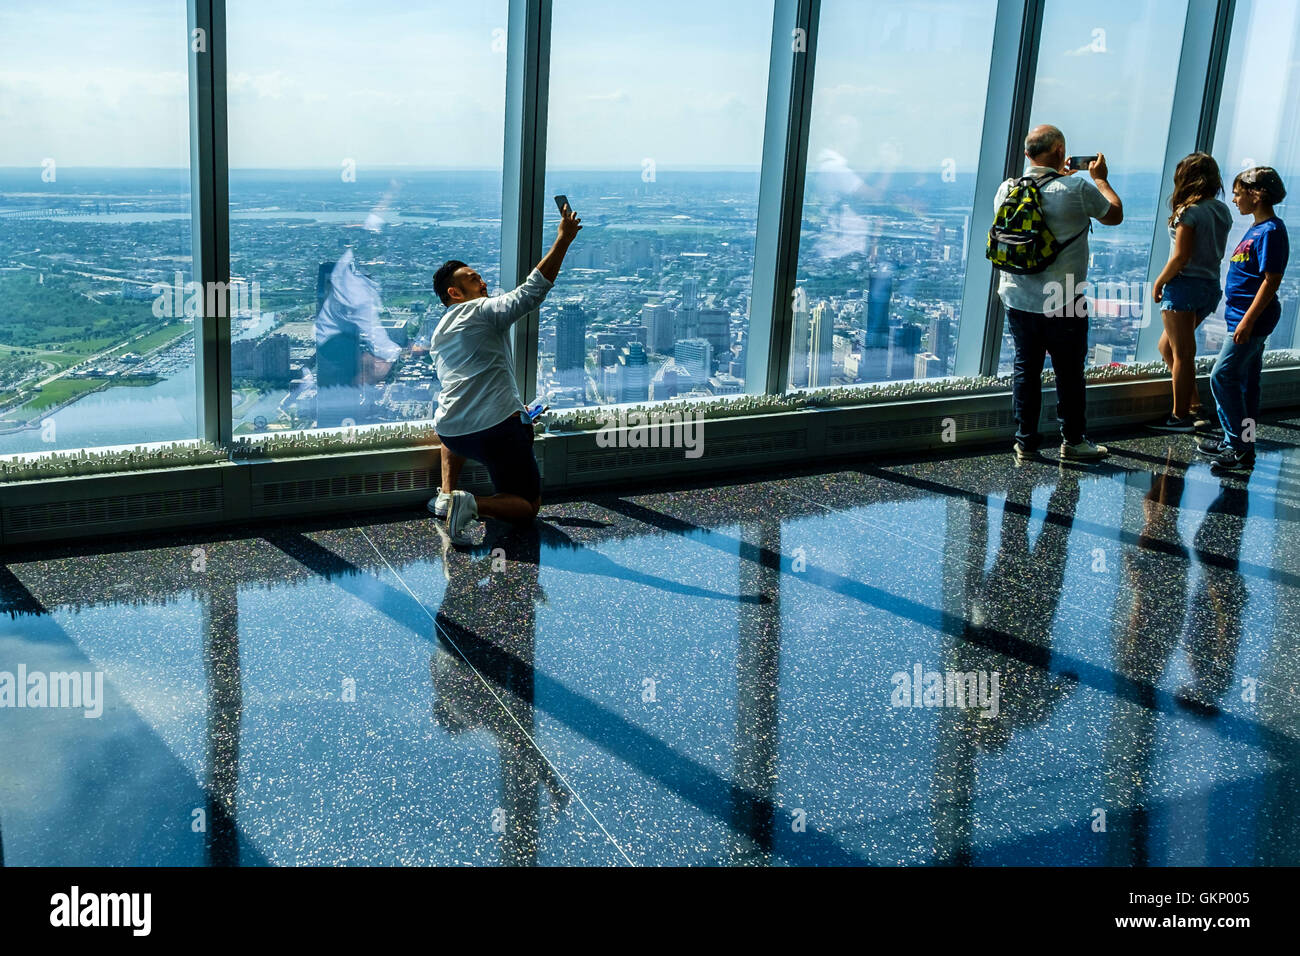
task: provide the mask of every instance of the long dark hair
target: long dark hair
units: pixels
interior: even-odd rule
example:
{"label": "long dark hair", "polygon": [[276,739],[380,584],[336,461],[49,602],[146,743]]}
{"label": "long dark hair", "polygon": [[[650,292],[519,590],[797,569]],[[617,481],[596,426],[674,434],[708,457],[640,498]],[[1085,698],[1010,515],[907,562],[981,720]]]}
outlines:
{"label": "long dark hair", "polygon": [[1167,223],[1172,227],[1187,207],[1203,200],[1215,197],[1223,192],[1223,184],[1218,164],[1212,156],[1204,152],[1195,152],[1183,158],[1176,167],[1173,192],[1169,200],[1171,212]]}

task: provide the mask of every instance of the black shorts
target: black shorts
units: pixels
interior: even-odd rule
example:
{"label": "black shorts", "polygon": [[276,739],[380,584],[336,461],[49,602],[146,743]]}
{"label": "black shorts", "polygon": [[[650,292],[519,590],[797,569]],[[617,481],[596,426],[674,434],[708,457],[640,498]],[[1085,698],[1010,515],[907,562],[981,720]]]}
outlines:
{"label": "black shorts", "polygon": [[540,473],[532,448],[534,436],[533,426],[522,421],[520,412],[487,429],[463,435],[439,436],[442,445],[456,454],[485,465],[496,493],[517,495],[530,502],[540,498],[541,484]]}

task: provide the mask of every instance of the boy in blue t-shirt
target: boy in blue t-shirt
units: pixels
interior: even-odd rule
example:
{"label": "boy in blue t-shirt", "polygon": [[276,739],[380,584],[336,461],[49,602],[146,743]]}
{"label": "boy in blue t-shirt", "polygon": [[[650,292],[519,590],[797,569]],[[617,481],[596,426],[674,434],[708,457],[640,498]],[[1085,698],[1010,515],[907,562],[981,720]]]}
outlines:
{"label": "boy in blue t-shirt", "polygon": [[1255,167],[1239,174],[1233,182],[1233,202],[1242,214],[1252,216],[1254,221],[1232,254],[1225,286],[1225,320],[1229,334],[1211,372],[1211,386],[1224,434],[1222,439],[1203,442],[1200,450],[1210,455],[1216,468],[1247,470],[1254,466],[1253,427],[1258,418],[1260,403],[1260,383],[1266,339],[1278,324],[1282,310],[1276,294],[1289,258],[1288,234],[1284,223],[1275,216],[1273,207],[1287,196],[1279,175],[1270,167]]}

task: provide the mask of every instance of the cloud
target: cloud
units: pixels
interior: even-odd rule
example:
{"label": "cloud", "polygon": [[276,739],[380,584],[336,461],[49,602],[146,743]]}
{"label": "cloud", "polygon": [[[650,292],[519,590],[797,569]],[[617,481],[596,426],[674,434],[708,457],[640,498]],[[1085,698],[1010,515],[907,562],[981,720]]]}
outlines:
{"label": "cloud", "polygon": [[613,92],[600,94],[594,93],[584,95],[584,99],[590,102],[597,102],[608,103],[616,105],[622,105],[626,103],[629,98],[625,90],[620,89]]}
{"label": "cloud", "polygon": [[256,74],[245,72],[230,73],[227,81],[229,91],[233,94],[252,94],[260,98],[280,99],[288,88],[297,85],[280,71]]}
{"label": "cloud", "polygon": [[893,97],[898,95],[898,91],[893,88],[877,85],[860,85],[844,83],[823,89],[823,94],[827,96],[876,96]]}
{"label": "cloud", "polygon": [[745,109],[745,100],[740,94],[734,91],[720,91],[706,94],[697,103],[699,108],[707,112],[725,112]]}

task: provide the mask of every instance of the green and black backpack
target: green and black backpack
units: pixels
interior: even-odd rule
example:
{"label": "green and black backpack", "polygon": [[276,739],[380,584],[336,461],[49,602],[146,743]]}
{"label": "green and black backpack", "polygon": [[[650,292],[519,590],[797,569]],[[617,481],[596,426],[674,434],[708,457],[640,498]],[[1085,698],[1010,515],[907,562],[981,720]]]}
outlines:
{"label": "green and black backpack", "polygon": [[1040,188],[1062,175],[1054,172],[1041,177],[1023,176],[1015,181],[998,209],[988,235],[986,256],[996,268],[1015,274],[1033,274],[1047,269],[1068,245],[1087,232],[1087,228],[1064,242],[1059,241],[1047,226],[1041,203]]}

